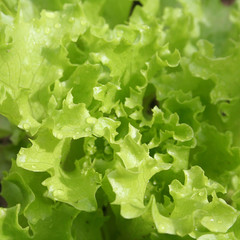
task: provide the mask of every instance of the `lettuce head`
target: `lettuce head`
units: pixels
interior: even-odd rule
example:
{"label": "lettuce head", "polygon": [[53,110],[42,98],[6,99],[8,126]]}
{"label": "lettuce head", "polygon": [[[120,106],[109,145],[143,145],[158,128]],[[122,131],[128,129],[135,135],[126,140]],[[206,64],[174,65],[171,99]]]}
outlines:
{"label": "lettuce head", "polygon": [[1,182],[0,215],[0,240],[114,240],[192,240],[240,240],[240,0],[50,0],[0,0],[0,178]]}

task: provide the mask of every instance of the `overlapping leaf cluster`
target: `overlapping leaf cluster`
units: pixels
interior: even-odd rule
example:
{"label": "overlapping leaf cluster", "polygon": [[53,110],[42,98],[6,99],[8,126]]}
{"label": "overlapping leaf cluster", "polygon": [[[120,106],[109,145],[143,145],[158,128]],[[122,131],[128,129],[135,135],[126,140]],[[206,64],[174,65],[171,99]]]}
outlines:
{"label": "overlapping leaf cluster", "polygon": [[129,0],[1,0],[0,5],[0,123],[1,152],[0,161],[1,171],[8,169],[11,159],[11,169],[2,176],[2,195],[8,204],[7,208],[0,208],[0,239],[40,240],[49,239],[55,240],[78,239],[94,240],[187,239],[209,240],[240,239],[240,137],[240,93],[240,0],[228,7],[219,0],[141,0],[137,5]]}

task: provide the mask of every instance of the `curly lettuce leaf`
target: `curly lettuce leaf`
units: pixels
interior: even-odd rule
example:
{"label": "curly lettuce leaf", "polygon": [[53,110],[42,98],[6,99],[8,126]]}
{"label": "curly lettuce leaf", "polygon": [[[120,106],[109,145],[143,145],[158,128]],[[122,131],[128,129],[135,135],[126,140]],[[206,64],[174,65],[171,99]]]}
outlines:
{"label": "curly lettuce leaf", "polygon": [[0,228],[1,230],[0,235],[2,239],[7,239],[20,238],[24,240],[29,240],[30,238],[28,231],[28,229],[24,228],[21,227],[18,222],[18,215],[20,206],[18,205],[8,209],[0,208]]}

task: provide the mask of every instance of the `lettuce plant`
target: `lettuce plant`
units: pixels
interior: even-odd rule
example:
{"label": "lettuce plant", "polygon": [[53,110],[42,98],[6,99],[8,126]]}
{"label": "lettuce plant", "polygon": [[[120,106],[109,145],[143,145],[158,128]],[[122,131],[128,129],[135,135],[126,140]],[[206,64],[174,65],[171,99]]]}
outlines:
{"label": "lettuce plant", "polygon": [[0,240],[114,240],[157,240],[184,239],[213,240],[240,240],[240,66],[240,0],[140,0],[0,0],[0,155],[1,181]]}

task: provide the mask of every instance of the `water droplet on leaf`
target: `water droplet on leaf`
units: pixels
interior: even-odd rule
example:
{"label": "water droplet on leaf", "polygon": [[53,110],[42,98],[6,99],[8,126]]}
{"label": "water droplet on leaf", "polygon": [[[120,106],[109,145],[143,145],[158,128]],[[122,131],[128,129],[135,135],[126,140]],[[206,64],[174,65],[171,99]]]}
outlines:
{"label": "water droplet on leaf", "polygon": [[26,155],[19,155],[18,157],[18,161],[22,163],[26,162]]}
{"label": "water droplet on leaf", "polygon": [[199,196],[204,196],[204,192],[199,192]]}

